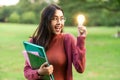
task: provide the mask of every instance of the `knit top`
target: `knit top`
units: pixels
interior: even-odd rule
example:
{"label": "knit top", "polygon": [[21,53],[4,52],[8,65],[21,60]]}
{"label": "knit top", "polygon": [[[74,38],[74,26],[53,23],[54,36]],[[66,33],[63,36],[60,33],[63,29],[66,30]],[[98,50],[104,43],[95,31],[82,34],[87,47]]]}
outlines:
{"label": "knit top", "polygon": [[66,80],[65,76],[66,78],[65,74],[66,75],[67,68],[66,70],[67,62],[67,60],[64,48],[63,42],[64,38],[63,34],[57,34],[59,35],[55,35],[50,44],[50,48],[46,51],[48,52],[46,52],[49,63],[53,65],[54,69],[53,71],[54,79],[57,80]]}

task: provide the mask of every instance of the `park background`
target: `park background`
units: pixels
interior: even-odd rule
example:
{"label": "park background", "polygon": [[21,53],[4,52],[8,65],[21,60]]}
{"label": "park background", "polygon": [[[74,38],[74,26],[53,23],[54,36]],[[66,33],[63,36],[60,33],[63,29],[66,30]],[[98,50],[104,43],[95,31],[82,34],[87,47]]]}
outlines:
{"label": "park background", "polygon": [[22,42],[28,40],[29,36],[31,36],[39,24],[40,16],[42,9],[49,4],[54,3],[59,4],[63,9],[65,14],[66,20],[65,25],[64,32],[73,34],[73,35],[77,36],[77,23],[76,18],[78,14],[83,14],[86,16],[86,20],[84,25],[86,26],[88,30],[88,34],[86,40],[86,46],[87,50],[86,57],[87,59],[85,72],[82,74],[77,73],[73,67],[74,76],[74,80],[120,80],[120,75],[119,77],[120,71],[120,48],[120,40],[119,36],[120,26],[120,1],[118,0],[66,0],[20,0],[16,5],[6,6],[0,6],[0,80],[25,80],[23,73],[24,63],[25,60],[22,54],[22,52],[24,49]]}

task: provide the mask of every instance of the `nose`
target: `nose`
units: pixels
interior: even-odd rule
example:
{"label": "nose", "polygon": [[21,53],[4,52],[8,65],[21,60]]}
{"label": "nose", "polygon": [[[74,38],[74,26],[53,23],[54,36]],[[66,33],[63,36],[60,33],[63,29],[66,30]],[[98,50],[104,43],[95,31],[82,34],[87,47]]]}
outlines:
{"label": "nose", "polygon": [[61,24],[62,22],[59,18],[57,21],[57,24]]}

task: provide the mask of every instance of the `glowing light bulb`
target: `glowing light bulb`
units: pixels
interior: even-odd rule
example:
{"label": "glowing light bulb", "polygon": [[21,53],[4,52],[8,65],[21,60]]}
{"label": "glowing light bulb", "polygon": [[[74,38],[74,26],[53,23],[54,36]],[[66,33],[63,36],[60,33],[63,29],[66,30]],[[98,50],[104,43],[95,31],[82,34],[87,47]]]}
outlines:
{"label": "glowing light bulb", "polygon": [[85,16],[83,15],[78,15],[77,20],[78,21],[78,25],[83,25],[83,24],[85,20]]}

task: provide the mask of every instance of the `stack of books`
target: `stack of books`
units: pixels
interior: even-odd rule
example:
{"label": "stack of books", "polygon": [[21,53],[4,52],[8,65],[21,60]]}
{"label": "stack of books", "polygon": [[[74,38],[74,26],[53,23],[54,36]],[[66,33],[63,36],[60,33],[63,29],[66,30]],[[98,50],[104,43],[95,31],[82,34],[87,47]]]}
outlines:
{"label": "stack of books", "polygon": [[[25,50],[24,53],[23,51],[24,56],[28,63],[31,67],[33,69],[39,69],[42,64],[46,62],[48,63],[48,67],[49,65],[49,63],[45,52],[44,47],[38,45],[25,41],[23,42]],[[50,75],[43,76],[44,80],[54,80],[54,78],[52,74]]]}

